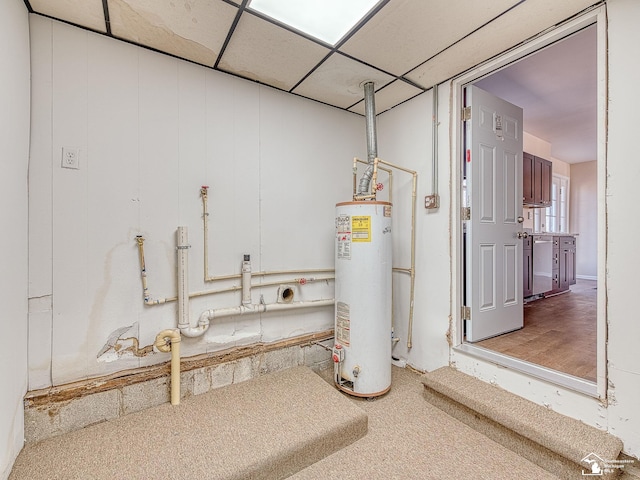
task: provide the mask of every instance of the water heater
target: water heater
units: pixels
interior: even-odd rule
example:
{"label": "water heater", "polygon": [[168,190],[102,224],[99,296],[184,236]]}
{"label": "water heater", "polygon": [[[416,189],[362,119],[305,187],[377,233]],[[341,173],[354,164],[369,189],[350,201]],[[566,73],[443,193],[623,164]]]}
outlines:
{"label": "water heater", "polygon": [[336,204],[335,277],[335,343],[332,354],[334,363],[334,380],[337,387],[349,394],[362,397],[374,397],[386,393],[391,386],[392,272],[391,203],[379,201],[352,201]]}

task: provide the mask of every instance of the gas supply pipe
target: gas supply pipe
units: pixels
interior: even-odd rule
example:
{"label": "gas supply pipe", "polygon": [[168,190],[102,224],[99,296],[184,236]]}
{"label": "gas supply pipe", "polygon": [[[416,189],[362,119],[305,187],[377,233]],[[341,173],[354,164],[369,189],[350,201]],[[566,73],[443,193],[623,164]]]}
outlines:
{"label": "gas supply pipe", "polygon": [[171,405],[179,405],[180,401],[180,347],[181,337],[179,331],[171,329],[166,329],[157,334],[154,345],[160,352],[171,352]]}

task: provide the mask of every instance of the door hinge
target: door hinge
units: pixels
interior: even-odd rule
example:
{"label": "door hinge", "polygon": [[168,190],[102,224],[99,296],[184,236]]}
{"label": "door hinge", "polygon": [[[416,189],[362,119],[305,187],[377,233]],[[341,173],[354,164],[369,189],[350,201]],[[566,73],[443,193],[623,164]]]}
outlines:
{"label": "door hinge", "polygon": [[468,107],[464,107],[462,111],[462,119],[463,121],[467,121],[471,120],[471,106],[466,106]]}
{"label": "door hinge", "polygon": [[471,308],[467,306],[462,306],[461,309],[461,316],[463,320],[471,320]]}
{"label": "door hinge", "polygon": [[463,207],[461,213],[461,217],[462,221],[470,221],[471,219],[471,208],[469,207]]}

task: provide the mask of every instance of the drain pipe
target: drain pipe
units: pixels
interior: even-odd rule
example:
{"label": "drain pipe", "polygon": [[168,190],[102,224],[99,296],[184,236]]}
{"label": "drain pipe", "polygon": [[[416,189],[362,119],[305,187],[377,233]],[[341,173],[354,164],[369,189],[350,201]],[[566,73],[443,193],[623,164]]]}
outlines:
{"label": "drain pipe", "polygon": [[374,83],[369,81],[364,84],[365,116],[367,140],[367,162],[368,166],[359,182],[358,195],[366,195],[370,193],[370,186],[374,171],[374,162],[377,157],[377,139],[376,126],[375,103],[375,99],[374,95],[375,87]]}
{"label": "drain pipe", "polygon": [[335,299],[324,299],[322,300],[304,301],[289,303],[283,303],[263,304],[265,303],[246,305],[242,305],[234,307],[214,309],[205,310],[200,316],[200,322],[206,321],[208,323],[216,318],[239,316],[247,314],[282,311],[294,309],[309,308],[335,305]]}
{"label": "drain pipe", "polygon": [[187,337],[197,337],[203,335],[209,327],[209,321],[200,317],[197,326],[191,326],[189,317],[190,315],[188,285],[188,250],[190,246],[187,239],[187,227],[182,226],[177,228],[177,268],[178,290],[178,328],[181,334]]}
{"label": "drain pipe", "polygon": [[181,337],[179,331],[171,329],[166,329],[157,334],[154,344],[159,351],[164,352],[171,352],[171,378],[170,382],[171,386],[171,405],[178,405],[180,402],[180,347]]}

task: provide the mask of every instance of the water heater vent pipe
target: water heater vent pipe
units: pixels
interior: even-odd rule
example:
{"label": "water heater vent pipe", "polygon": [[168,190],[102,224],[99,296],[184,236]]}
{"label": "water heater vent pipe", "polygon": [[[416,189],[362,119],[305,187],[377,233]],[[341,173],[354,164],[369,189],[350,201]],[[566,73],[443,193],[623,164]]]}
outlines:
{"label": "water heater vent pipe", "polygon": [[359,182],[358,195],[367,195],[370,191],[370,185],[374,172],[374,161],[377,157],[377,137],[376,124],[375,101],[375,86],[373,82],[365,82],[364,87],[365,115],[367,142],[367,162],[368,166]]}

